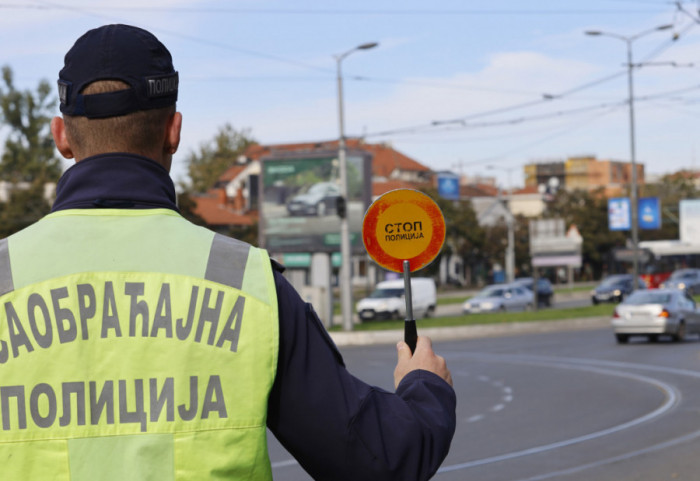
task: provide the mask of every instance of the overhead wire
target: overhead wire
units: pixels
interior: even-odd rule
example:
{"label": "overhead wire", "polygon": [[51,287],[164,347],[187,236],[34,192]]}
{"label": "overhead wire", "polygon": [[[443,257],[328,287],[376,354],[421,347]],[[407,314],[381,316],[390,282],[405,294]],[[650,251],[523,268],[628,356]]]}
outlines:
{"label": "overhead wire", "polygon": [[[473,8],[459,9],[371,9],[285,8],[210,7],[206,6],[192,7],[170,6],[163,7],[110,5],[111,6],[91,6],[91,10],[102,11],[127,11],[160,13],[165,12],[177,13],[226,14],[287,15],[321,15],[326,16],[365,15],[400,15],[404,16],[445,15],[520,15],[524,16],[543,15],[599,15],[603,14],[618,15],[658,13],[659,9],[642,9],[638,10],[624,9],[583,9],[579,8],[569,9],[496,9],[492,8],[486,9]],[[27,9],[58,9],[66,6],[59,4],[43,4],[16,3],[0,3],[0,8]]]}

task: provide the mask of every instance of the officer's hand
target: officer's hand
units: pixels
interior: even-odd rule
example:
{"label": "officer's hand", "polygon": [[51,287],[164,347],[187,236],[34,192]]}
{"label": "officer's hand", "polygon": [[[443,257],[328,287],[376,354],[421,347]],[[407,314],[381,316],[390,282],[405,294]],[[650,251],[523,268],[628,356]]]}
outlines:
{"label": "officer's hand", "polygon": [[398,360],[394,373],[395,387],[396,389],[405,375],[411,371],[420,369],[429,371],[437,374],[452,386],[452,380],[450,372],[443,357],[436,355],[432,348],[432,343],[429,337],[418,336],[415,350],[413,354],[407,344],[402,341],[397,344]]}

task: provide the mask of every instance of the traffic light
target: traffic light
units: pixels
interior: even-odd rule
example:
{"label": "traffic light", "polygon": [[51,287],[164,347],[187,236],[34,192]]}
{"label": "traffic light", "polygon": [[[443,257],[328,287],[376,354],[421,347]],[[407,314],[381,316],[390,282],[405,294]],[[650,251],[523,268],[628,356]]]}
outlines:
{"label": "traffic light", "polygon": [[347,214],[347,209],[345,197],[339,196],[336,199],[336,212],[339,218],[345,218]]}

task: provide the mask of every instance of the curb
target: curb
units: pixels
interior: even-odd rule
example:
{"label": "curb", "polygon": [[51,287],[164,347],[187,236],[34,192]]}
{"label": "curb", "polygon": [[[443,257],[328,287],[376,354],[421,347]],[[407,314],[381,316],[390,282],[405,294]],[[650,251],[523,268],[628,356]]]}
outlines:
{"label": "curb", "polygon": [[[610,316],[600,316],[559,321],[541,321],[449,327],[429,328],[422,329],[418,327],[419,335],[430,337],[434,341],[443,341],[505,336],[534,333],[595,329],[610,326]],[[403,330],[386,330],[380,331],[329,332],[329,334],[337,346],[353,346],[383,344],[394,344],[403,338]]]}

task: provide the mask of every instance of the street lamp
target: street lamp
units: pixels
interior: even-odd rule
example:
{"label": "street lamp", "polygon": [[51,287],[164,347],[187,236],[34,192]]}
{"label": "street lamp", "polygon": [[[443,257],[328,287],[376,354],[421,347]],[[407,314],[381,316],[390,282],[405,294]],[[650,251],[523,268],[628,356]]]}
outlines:
{"label": "street lamp", "polygon": [[617,34],[595,30],[585,32],[586,35],[595,36],[606,36],[625,41],[627,48],[628,92],[630,132],[630,143],[631,183],[630,196],[631,218],[631,232],[633,251],[633,275],[634,289],[638,288],[639,265],[638,254],[638,213],[637,190],[637,177],[635,135],[634,105],[633,84],[633,67],[632,44],[634,40],[653,32],[670,29],[674,25],[666,24],[645,31],[632,36],[625,36]]}
{"label": "street lamp", "polygon": [[339,132],[338,154],[339,166],[340,194],[345,203],[345,211],[341,217],[340,239],[341,243],[341,262],[340,281],[342,321],[344,330],[349,331],[353,329],[352,308],[351,261],[352,251],[351,253],[349,226],[347,213],[348,199],[347,169],[343,105],[343,86],[341,68],[341,61],[352,53],[359,50],[366,50],[376,47],[378,43],[373,42],[362,44],[341,54],[334,56],[336,61],[337,69],[338,110]]}
{"label": "street lamp", "polygon": [[[512,202],[512,195],[511,172],[514,168],[502,168],[507,172],[508,184],[507,209],[508,214],[507,223],[507,227],[508,231],[507,236],[507,248],[505,258],[506,280],[508,283],[513,282],[514,278],[515,264],[514,241],[514,219],[511,208]],[[489,170],[497,170],[496,166],[491,165],[486,167]]]}

